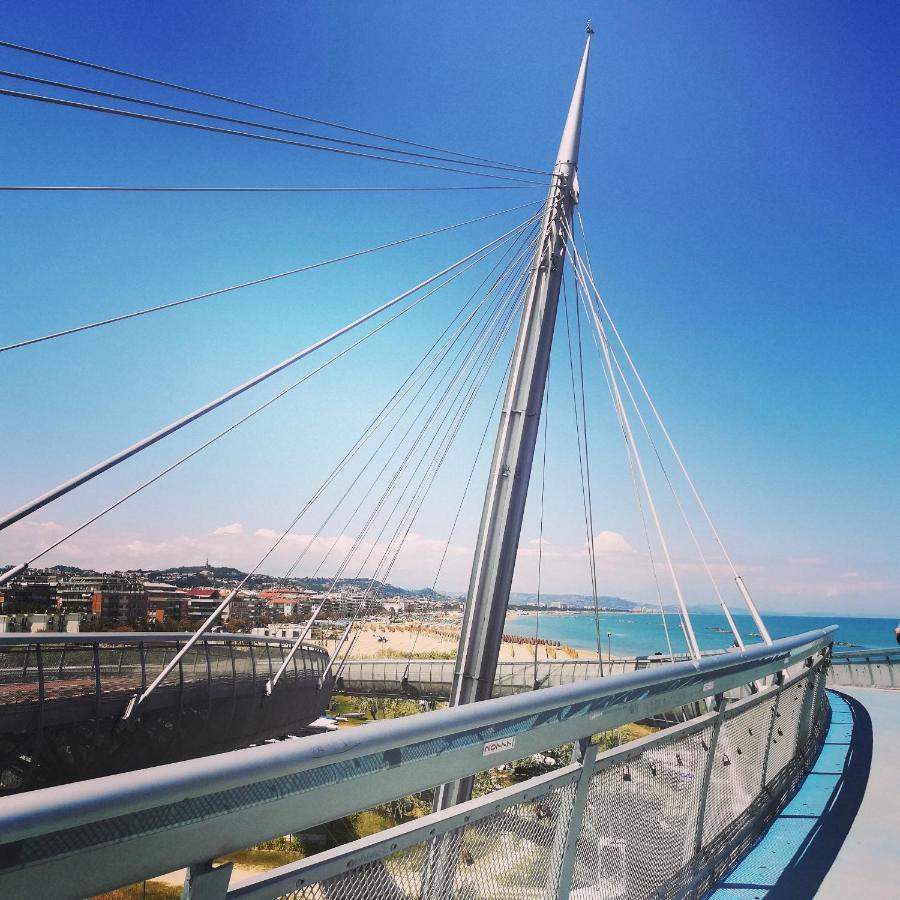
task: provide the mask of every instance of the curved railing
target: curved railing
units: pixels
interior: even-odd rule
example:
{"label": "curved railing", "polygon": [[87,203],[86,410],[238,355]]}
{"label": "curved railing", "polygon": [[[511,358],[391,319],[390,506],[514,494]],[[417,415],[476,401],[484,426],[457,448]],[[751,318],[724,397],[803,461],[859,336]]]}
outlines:
{"label": "curved railing", "polygon": [[[449,699],[455,668],[455,660],[375,660],[349,660],[342,665],[335,687],[336,693],[364,696],[410,697],[431,700],[445,700]],[[587,681],[603,676],[612,676],[671,663],[671,658],[660,656],[617,657],[599,664],[596,660],[576,660],[510,661],[498,661],[493,697],[505,696],[541,688],[554,687]],[[685,661],[686,655],[675,656],[675,661]]]}
{"label": "curved railing", "polygon": [[191,635],[179,633],[49,633],[0,635],[0,794],[230,749],[280,734],[314,720],[327,707],[331,683],[319,689],[328,656],[323,649],[306,645],[297,652],[273,696],[262,702],[266,682],[288,654],[293,642],[289,639],[220,633],[201,638],[144,705],[140,720],[123,728],[121,719],[131,700],[161,672]]}
{"label": "curved railing", "polygon": [[863,687],[887,689],[900,689],[900,646],[891,648],[868,650],[834,651],[832,661],[832,666],[828,677],[829,683],[839,687]]}
{"label": "curved railing", "polygon": [[[185,897],[298,898],[376,897],[407,898],[699,897],[760,833],[792,792],[818,748],[827,716],[824,680],[833,628],[721,655],[371,724],[358,728],[158,767],[151,774],[128,774],[7,798],[0,806],[0,896],[80,898],[188,866]],[[231,865],[213,866],[215,858],[281,835],[294,833],[568,743],[575,745],[570,765],[228,887]],[[598,755],[590,736],[707,698],[711,710],[696,718]]]}
{"label": "curved railing", "polygon": [[[192,634],[186,633],[60,633],[45,632],[33,634],[0,634],[0,705],[29,701],[50,702],[56,699],[126,693],[144,689],[165,667]],[[267,680],[286,656],[293,643],[290,639],[214,632],[198,641],[166,686],[178,689],[188,685]],[[328,655],[322,648],[306,644],[297,653],[286,675],[295,679],[316,680],[323,674]]]}

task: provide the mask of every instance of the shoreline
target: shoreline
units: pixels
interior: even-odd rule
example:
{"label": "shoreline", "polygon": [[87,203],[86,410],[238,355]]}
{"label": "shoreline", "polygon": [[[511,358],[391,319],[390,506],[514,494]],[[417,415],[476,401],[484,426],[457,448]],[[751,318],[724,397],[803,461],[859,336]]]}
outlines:
{"label": "shoreline", "polygon": [[[431,623],[367,623],[357,631],[349,659],[407,658],[438,658],[455,659],[458,646],[460,628],[453,623],[444,624]],[[537,650],[538,660],[597,659],[597,652],[574,647],[561,641],[543,638],[535,642],[534,638],[503,634],[499,657],[500,661],[519,661],[533,659]]]}

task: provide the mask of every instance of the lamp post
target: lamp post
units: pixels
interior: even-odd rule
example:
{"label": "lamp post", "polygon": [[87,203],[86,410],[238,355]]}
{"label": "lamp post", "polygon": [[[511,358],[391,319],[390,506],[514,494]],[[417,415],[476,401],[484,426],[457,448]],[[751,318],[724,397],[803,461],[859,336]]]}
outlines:
{"label": "lamp post", "polygon": [[611,642],[612,632],[607,632],[608,646],[608,658],[611,664],[612,659],[611,648]]}

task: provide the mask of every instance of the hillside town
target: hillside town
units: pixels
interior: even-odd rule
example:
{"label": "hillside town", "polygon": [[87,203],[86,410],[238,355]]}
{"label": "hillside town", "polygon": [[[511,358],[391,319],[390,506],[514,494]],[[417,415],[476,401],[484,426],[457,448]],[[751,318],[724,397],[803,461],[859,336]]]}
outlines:
{"label": "hillside town", "polygon": [[[211,567],[208,561],[205,566],[175,568],[161,571],[132,570],[108,573],[61,567],[27,570],[0,586],[0,632],[82,631],[127,630],[189,631],[197,629],[232,591],[244,580],[246,574],[234,569]],[[307,621],[317,607],[323,605],[317,619],[347,620],[372,616],[402,616],[411,614],[460,611],[462,603],[427,590],[419,594],[381,584],[370,590],[367,582],[340,582],[333,589],[328,581],[308,583],[301,579],[276,580],[267,576],[254,576],[238,590],[221,616],[221,626],[228,631],[247,633],[256,628]]]}

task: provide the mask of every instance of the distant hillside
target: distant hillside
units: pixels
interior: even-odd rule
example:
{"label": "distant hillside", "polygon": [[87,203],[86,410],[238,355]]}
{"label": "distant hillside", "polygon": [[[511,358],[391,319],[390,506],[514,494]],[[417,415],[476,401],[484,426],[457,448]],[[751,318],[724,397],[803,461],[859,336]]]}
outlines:
{"label": "distant hillside", "polygon": [[[221,582],[239,582],[248,574],[233,567],[178,566],[161,569],[146,570],[140,569],[131,570],[145,580],[154,581],[162,581],[174,584],[179,587],[209,587]],[[272,579],[268,576],[256,575],[249,580],[248,587],[253,588]]]}
{"label": "distant hillside", "polygon": [[[571,608],[593,608],[594,601],[592,596],[573,594],[541,594],[541,602],[549,604],[565,603]],[[628,610],[641,607],[642,605],[619,597],[609,596],[598,596],[598,603],[600,607],[608,609],[617,609]],[[510,596],[510,605],[535,604],[538,598],[536,593],[522,593],[512,592]]]}
{"label": "distant hillside", "polygon": [[[179,566],[156,570],[133,570],[147,580],[162,580],[173,583],[180,587],[209,586],[222,582],[236,583],[246,578],[246,573],[236,568],[228,567]],[[295,587],[318,591],[327,590],[332,584],[332,578],[310,578],[298,577],[283,579],[273,575],[259,573],[250,577],[246,585],[252,589],[257,588],[277,582]],[[375,592],[381,596],[397,596],[424,597],[435,600],[447,599],[445,596],[428,588],[418,590],[402,588],[394,585],[375,582]],[[340,579],[336,586],[338,590],[347,589],[367,590],[370,583],[368,579]]]}
{"label": "distant hillside", "polygon": [[[429,588],[415,589],[406,589],[387,583],[375,582],[375,593],[381,596],[421,597],[434,600],[445,600],[449,597]],[[293,578],[287,580],[296,586],[319,591],[327,589],[333,581],[328,578]],[[342,579],[337,582],[338,589],[354,589],[367,590],[371,582],[367,579]]]}
{"label": "distant hillside", "polygon": [[[134,569],[129,571],[144,581],[163,581],[181,587],[208,587],[226,583],[235,584],[243,580],[247,574],[241,570],[226,566],[176,566],[159,569]],[[300,588],[321,591],[328,589],[333,581],[329,578],[293,578],[283,579],[269,574],[259,573],[248,578],[247,588],[256,589],[277,582]],[[420,597],[439,601],[453,598],[429,588],[409,589],[386,583],[375,582],[375,595],[382,596]],[[336,586],[338,590],[347,589],[367,590],[370,584],[369,579],[340,579]],[[57,565],[46,570],[67,575],[97,574],[96,570],[84,569],[75,566]],[[0,573],[13,566],[0,566]]]}
{"label": "distant hillside", "polygon": [[95,572],[95,570],[85,569],[73,566],[59,564],[52,567],[47,571],[57,572],[56,573],[68,575],[80,575],[91,574]]}

